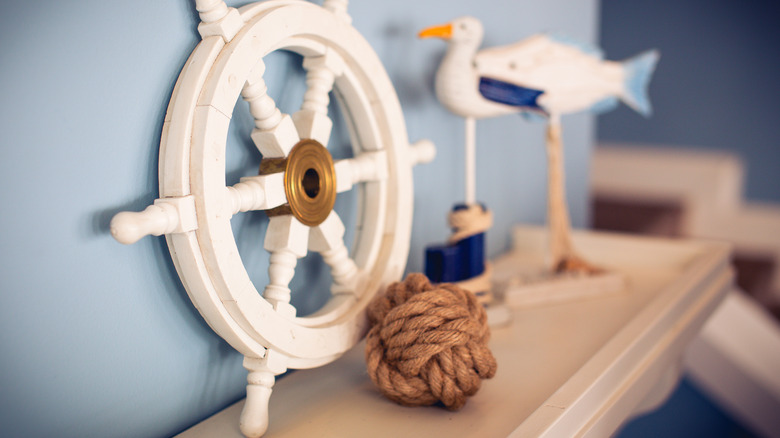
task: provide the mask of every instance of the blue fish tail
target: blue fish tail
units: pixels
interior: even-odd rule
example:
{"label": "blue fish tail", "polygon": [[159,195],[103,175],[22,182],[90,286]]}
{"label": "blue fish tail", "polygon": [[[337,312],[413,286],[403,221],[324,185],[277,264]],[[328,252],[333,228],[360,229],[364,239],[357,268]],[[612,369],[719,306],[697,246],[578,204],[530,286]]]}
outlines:
{"label": "blue fish tail", "polygon": [[627,60],[623,61],[625,76],[624,92],[623,99],[628,105],[641,114],[645,116],[650,116],[652,112],[651,104],[647,92],[648,85],[660,55],[659,50],[649,50]]}

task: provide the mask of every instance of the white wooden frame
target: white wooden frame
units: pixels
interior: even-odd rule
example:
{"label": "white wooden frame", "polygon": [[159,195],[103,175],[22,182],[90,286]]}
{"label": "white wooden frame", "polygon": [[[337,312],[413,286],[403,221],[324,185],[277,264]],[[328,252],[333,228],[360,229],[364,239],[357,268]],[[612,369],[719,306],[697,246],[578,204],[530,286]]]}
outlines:
{"label": "white wooden frame", "polygon": [[[593,195],[619,200],[635,201],[639,200],[663,203],[673,202],[682,205],[682,235],[692,237],[722,239],[733,244],[736,252],[771,257],[780,264],[780,206],[763,203],[747,202],[742,199],[744,166],[737,156],[721,152],[644,146],[622,147],[618,144],[601,144],[594,151],[591,167],[591,188]],[[780,269],[774,273],[772,284],[774,290],[780,291]]]}

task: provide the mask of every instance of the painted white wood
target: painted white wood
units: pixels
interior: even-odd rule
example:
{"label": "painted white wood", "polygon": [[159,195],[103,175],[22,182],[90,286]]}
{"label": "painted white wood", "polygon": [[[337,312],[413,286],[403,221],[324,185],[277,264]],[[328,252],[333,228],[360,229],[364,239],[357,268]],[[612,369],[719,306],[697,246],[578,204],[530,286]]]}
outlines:
{"label": "painted white wood", "polygon": [[479,119],[498,116],[518,112],[517,108],[496,103],[483,98],[478,89],[479,75],[477,71],[476,56],[484,35],[484,30],[480,21],[472,17],[461,17],[447,24],[424,30],[420,33],[419,37],[439,37],[448,41],[448,48],[436,73],[435,86],[437,98],[447,110],[462,117]]}
{"label": "painted white wood", "polygon": [[243,363],[244,368],[248,370],[247,381],[247,395],[238,424],[241,431],[246,437],[253,437],[262,436],[268,428],[269,422],[268,406],[275,381],[275,375],[281,374],[287,370],[289,358],[284,355],[273,350],[268,350],[263,358],[245,357]]}
{"label": "painted white wood", "polygon": [[223,0],[195,0],[196,6],[201,22],[198,26],[198,31],[203,39],[212,36],[221,36],[227,43],[237,34],[244,24],[240,14],[235,8],[229,8]]}
{"label": "painted white wood", "polygon": [[251,70],[240,95],[249,103],[250,113],[254,116],[256,126],[251,135],[252,139],[264,158],[286,157],[294,145],[298,144],[300,139],[293,120],[289,115],[282,114],[271,97],[267,94],[267,87],[262,76],[265,70],[264,62],[260,59]]}
{"label": "painted white wood", "polygon": [[[530,228],[516,227],[512,232],[513,249],[498,257],[492,262],[494,266],[493,280],[496,290],[500,291],[504,301],[509,307],[518,308],[546,305],[574,300],[592,299],[604,295],[626,293],[626,277],[619,272],[608,268],[603,273],[587,275],[575,273],[562,273],[558,274],[550,272],[549,267],[552,256],[549,243],[550,232],[541,234]],[[600,258],[597,254],[592,256],[593,248],[584,247],[581,254],[588,260]]]}
{"label": "painted white wood", "polygon": [[304,138],[310,138],[319,141],[322,145],[327,146],[332,128],[332,122],[327,115],[327,110],[330,100],[329,95],[334,85],[336,77],[341,75],[345,69],[344,62],[336,52],[329,48],[324,55],[304,58],[303,66],[307,71],[307,91],[305,92],[301,109],[292,116],[300,135]]}
{"label": "painted white wood", "polygon": [[474,205],[476,202],[476,120],[472,117],[467,117],[464,119],[465,125],[465,143],[464,141],[465,151],[464,155],[465,165],[464,180],[465,182],[464,197],[466,205]]}
{"label": "painted white wood", "polygon": [[[290,151],[300,140],[294,121],[289,115],[284,114],[274,126],[270,128],[258,128],[252,131],[251,137],[260,152],[263,153],[264,158],[275,158],[284,157],[288,155]],[[258,121],[259,124],[263,123]]]}
{"label": "painted white wood", "polygon": [[[626,293],[602,296],[594,299],[512,310],[513,324],[492,330],[490,346],[499,364],[495,379],[487,380],[461,411],[453,412],[437,408],[409,408],[396,405],[382,397],[366,376],[362,345],[323,368],[292,373],[276,383],[277,393],[271,405],[272,422],[268,434],[277,437],[319,436],[323,437],[366,436],[378,437],[423,436],[535,437],[608,436],[637,409],[659,399],[656,387],[668,392],[676,378],[680,359],[686,345],[730,289],[732,276],[728,266],[728,250],[725,245],[707,242],[648,239],[597,233],[575,233],[575,241],[600,263],[623,273],[628,280]],[[179,435],[185,438],[218,436],[231,438],[240,434],[236,423],[243,401]],[[545,230],[535,229],[534,239],[544,240]],[[537,257],[544,258],[545,248]]]}
{"label": "painted white wood", "polygon": [[350,24],[352,20],[347,12],[348,0],[323,0],[323,8],[331,12],[346,24]]}
{"label": "painted white wood", "polygon": [[434,144],[428,140],[420,140],[410,145],[409,158],[410,165],[414,166],[415,165],[428,163],[434,160],[436,156],[436,149]]}
{"label": "painted white wood", "polygon": [[161,138],[159,160],[159,176],[160,193],[165,193],[169,196],[185,196],[191,194],[189,174],[190,144],[180,139],[192,137],[193,129],[192,121],[194,117],[198,95],[195,91],[202,88],[208,76],[209,69],[224,48],[224,40],[216,35],[205,39],[198,45],[198,49],[191,54],[177,80],[166,113]]}
{"label": "painted white wood", "polygon": [[265,239],[264,248],[270,252],[269,277],[269,282],[264,289],[263,296],[265,300],[271,303],[278,314],[292,319],[295,315],[295,308],[290,304],[291,294],[289,284],[295,273],[298,258],[305,256],[307,252],[309,228],[301,223],[292,215],[270,217]]}
{"label": "painted white wood", "polygon": [[343,59],[332,48],[328,48],[324,55],[304,59],[303,66],[307,71],[307,90],[304,95],[302,109],[314,111],[318,113],[327,115],[327,107],[330,100],[327,94],[332,90],[336,77],[341,75],[346,67]]}
{"label": "painted white wood", "polygon": [[[420,33],[420,37],[438,37],[448,41],[448,49],[436,75],[436,94],[441,103],[450,111],[463,117],[481,119],[524,111],[533,111],[533,108],[506,105],[485,99],[479,89],[480,78],[489,78],[543,92],[538,98],[539,110],[557,116],[587,110],[606,99],[622,99],[630,106],[641,113],[650,109],[638,106],[626,81],[630,64],[604,60],[602,54],[594,48],[589,48],[545,34],[536,34],[509,45],[478,50],[483,40],[484,30],[482,23],[474,17],[465,16],[454,19],[449,23],[424,30]],[[659,56],[655,51],[646,53],[649,63],[654,66]]]}
{"label": "painted white wood", "polygon": [[[736,252],[751,255],[769,256],[780,262],[780,206],[763,203],[747,202],[742,199],[744,166],[738,157],[720,152],[635,146],[627,147],[604,144],[595,149],[591,169],[591,187],[594,195],[620,200],[677,203],[683,208],[682,232],[685,236],[726,240],[733,244]],[[775,271],[772,282],[772,288],[780,293],[780,270]]]}
{"label": "painted white wood", "polygon": [[228,195],[232,200],[231,205],[231,214],[250,211],[271,209],[279,206],[287,202],[284,187],[284,175],[281,171],[273,174],[242,177],[239,183],[227,187],[228,191]]}
{"label": "painted white wood", "polygon": [[148,235],[159,236],[165,234],[189,232],[197,228],[194,199],[192,196],[160,198],[141,212],[122,212],[116,215],[111,221],[110,228],[112,236],[122,244],[131,244]]}
{"label": "painted white wood", "polygon": [[567,272],[592,272],[600,269],[579,257],[571,243],[570,220],[565,196],[560,116],[591,109],[622,99],[639,112],[647,113],[651,110],[644,89],[658,58],[658,53],[653,51],[640,56],[639,60],[621,63],[604,60],[600,51],[544,34],[535,35],[510,45],[479,50],[485,33],[482,23],[474,17],[464,15],[445,24],[426,28],[417,35],[421,38],[439,37],[448,43],[447,50],[436,73],[435,83],[436,97],[451,112],[465,118],[465,201],[467,205],[475,204],[475,120],[516,113],[547,119],[548,181],[548,221],[551,231],[552,270]]}
{"label": "painted white wood", "polygon": [[220,20],[228,14],[229,9],[226,3],[222,0],[195,0],[195,7],[199,14],[199,17],[202,22],[208,23]]}
{"label": "painted white wood", "polygon": [[527,260],[514,254],[508,254],[506,257],[495,261],[497,269],[507,265],[521,267],[519,272],[514,273],[505,283],[495,285],[503,293],[504,303],[510,307],[517,308],[545,305],[552,303],[593,298],[598,296],[623,292],[625,279],[619,274],[611,272],[586,276],[551,276],[548,265],[538,265],[534,262],[526,264]]}
{"label": "painted white wood", "polygon": [[350,190],[355,185],[363,182],[376,181],[382,181],[388,179],[388,168],[387,155],[385,151],[371,151],[362,153],[355,158],[339,160],[334,165],[336,173],[336,188],[337,192],[342,192]]}
{"label": "painted white wood", "polygon": [[[361,339],[367,328],[363,310],[374,294],[402,276],[408,252],[412,209],[411,165],[434,156],[430,142],[410,147],[398,98],[376,54],[350,23],[345,0],[327,0],[324,7],[297,0],[271,0],[234,9],[217,0],[196,0],[196,6],[203,21],[198,29],[204,37],[180,73],[164,122],[160,154],[160,199],[144,213],[123,213],[117,216],[115,236],[128,242],[146,234],[165,234],[177,269],[191,299],[212,328],[245,356],[248,373],[248,406],[240,422],[246,436],[261,436],[268,424],[267,407],[275,376],[291,368],[319,367],[335,359]],[[272,216],[263,246],[270,252],[269,283],[261,296],[242,264],[230,224],[231,216],[240,212],[273,208],[286,202],[280,174],[247,177],[227,188],[225,181],[225,149],[231,114],[239,95],[247,101],[256,126],[251,137],[264,158],[284,158],[301,138],[315,138],[326,146],[332,122],[326,113],[331,89],[338,98],[349,129],[355,158],[338,166],[345,175],[342,190],[358,187],[358,224],[351,256],[343,241],[344,227],[335,213],[312,231],[291,216]],[[308,87],[301,110],[293,117],[281,113],[269,95],[263,76],[265,68],[262,58],[275,50],[289,50],[304,56]],[[294,275],[297,259],[306,255],[311,248],[321,252],[334,277],[333,298],[311,317],[296,317],[290,298],[289,284]]]}
{"label": "painted white wood", "polygon": [[[263,310],[263,304],[256,299],[250,282],[241,267],[240,263],[231,263],[236,256],[229,257],[229,255],[236,252],[214,246],[214,252],[222,252],[225,256],[232,260],[224,260],[221,256],[215,255],[207,256],[207,260],[207,264],[212,263],[218,268],[213,270],[217,273],[216,283],[225,283],[225,286],[229,283],[236,283],[232,287],[224,287],[224,293],[227,293],[226,300],[229,307],[236,303],[241,303],[235,305],[240,320],[245,327],[257,330],[258,323],[260,326],[271,325],[278,321],[262,323],[255,320],[260,319],[255,315],[267,313],[267,310]],[[219,217],[214,217],[213,221],[208,217],[204,222],[209,226],[213,223],[216,228],[210,232],[221,232],[226,237],[229,228],[223,218]],[[251,32],[247,32],[232,42],[231,44],[241,44],[242,41],[253,36],[258,40],[270,41],[270,34],[266,39],[258,37],[266,34],[251,35]],[[273,20],[273,24],[282,21],[279,16],[286,7],[276,9],[261,17],[270,21],[271,15],[276,15],[277,20]],[[281,338],[278,343],[288,348],[292,348],[291,338]],[[317,349],[322,350],[325,343],[319,341],[319,339],[312,338],[312,345]],[[274,329],[269,329],[271,334],[267,334],[268,330],[258,330],[266,336],[272,336],[274,332],[279,332],[282,330]],[[203,159],[202,163],[220,162],[222,158],[218,156],[216,159]],[[252,69],[248,62],[243,61],[238,64],[245,65],[247,69]],[[211,199],[207,194],[212,193],[208,190],[204,192],[204,200]],[[288,7],[307,8],[308,6],[295,4]],[[206,245],[213,245],[208,241],[215,242],[217,240],[206,238]],[[234,53],[239,52],[241,47],[232,47]],[[230,100],[215,96],[214,98],[220,101],[225,101]],[[215,193],[213,199],[214,203],[220,202]],[[223,73],[212,77],[230,77]],[[215,108],[212,112],[217,113],[222,113],[213,106],[209,106],[209,108]],[[225,170],[221,169],[220,178],[224,178],[223,174]],[[219,174],[215,168],[211,173],[215,175]],[[208,208],[204,208],[204,216],[208,216],[207,212]],[[296,333],[296,339],[301,339],[300,333]],[[253,29],[258,28],[257,32],[261,32],[260,26],[255,26]],[[214,149],[203,148],[202,151],[210,151]],[[266,319],[274,320],[273,315]],[[289,16],[294,12],[301,12],[299,11],[290,11]],[[305,340],[307,337],[304,332],[303,337]],[[246,307],[247,311],[240,311]],[[292,354],[297,356],[302,353]],[[292,31],[287,28],[287,32]],[[236,87],[234,92],[239,89]],[[208,262],[209,257],[212,261]],[[225,233],[220,231],[224,229]],[[255,316],[249,317],[250,314]],[[220,105],[216,103],[216,107]],[[221,137],[220,133],[217,137]],[[214,115],[211,117],[218,117]]]}
{"label": "painted white wood", "polygon": [[334,210],[330,214],[322,224],[312,228],[308,249],[321,253],[324,261],[329,265],[334,283],[332,289],[333,293],[346,293],[357,295],[362,291],[357,289],[357,283],[360,271],[354,261],[350,258],[343,239],[346,230],[343,223]]}

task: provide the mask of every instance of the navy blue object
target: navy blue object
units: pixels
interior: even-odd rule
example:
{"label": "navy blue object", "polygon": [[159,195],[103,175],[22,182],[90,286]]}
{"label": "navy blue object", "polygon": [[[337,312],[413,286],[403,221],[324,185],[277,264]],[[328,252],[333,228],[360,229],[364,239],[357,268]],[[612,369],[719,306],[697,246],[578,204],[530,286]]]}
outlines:
{"label": "navy blue object", "polygon": [[496,79],[485,77],[480,77],[479,90],[481,94],[485,99],[507,105],[544,111],[537,102],[537,99],[544,91],[523,87]]}
{"label": "navy blue object", "polygon": [[431,246],[426,248],[425,269],[425,274],[431,282],[438,283],[463,281],[481,275],[484,271],[484,239],[485,233],[480,233],[458,241],[454,244],[448,245]]}
{"label": "navy blue object", "polygon": [[[484,272],[485,266],[484,240],[486,233],[479,233],[463,239],[453,244],[432,246],[426,248],[425,263],[425,274],[433,283],[458,282],[478,276]],[[454,211],[465,209],[466,205],[459,204],[453,207]]]}
{"label": "navy blue object", "polygon": [[485,233],[480,233],[458,241],[455,245],[460,251],[460,257],[461,269],[463,280],[481,275],[484,271],[484,243]]}
{"label": "navy blue object", "polygon": [[455,245],[443,245],[439,246],[426,247],[425,269],[425,274],[433,283],[451,282],[455,282],[459,281],[460,275],[459,269],[460,263],[460,248]]}
{"label": "navy blue object", "polygon": [[655,411],[641,416],[624,425],[614,436],[618,438],[653,438],[657,437],[672,438],[704,437],[711,438],[756,438],[760,435],[747,429],[728,413],[724,411],[705,395],[688,377],[682,379],[681,383],[675,391],[663,405]]}

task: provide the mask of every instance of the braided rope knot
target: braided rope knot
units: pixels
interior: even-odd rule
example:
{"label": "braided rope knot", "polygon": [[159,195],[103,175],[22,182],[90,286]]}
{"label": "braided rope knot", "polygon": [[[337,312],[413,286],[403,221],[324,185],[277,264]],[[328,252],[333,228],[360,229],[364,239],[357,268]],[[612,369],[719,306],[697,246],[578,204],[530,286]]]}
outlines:
{"label": "braided rope knot", "polygon": [[368,307],[368,315],[372,326],[367,336],[366,358],[369,377],[386,397],[404,406],[420,406],[441,403],[450,410],[458,410],[465,404],[468,397],[476,393],[483,379],[492,378],[498,365],[487,345],[490,334],[485,311],[472,293],[452,284],[442,284],[434,287],[424,275],[415,273],[408,276],[404,281],[392,284],[385,293],[377,296]]}

